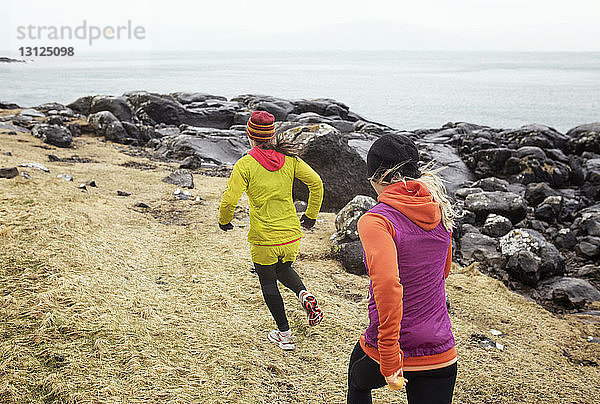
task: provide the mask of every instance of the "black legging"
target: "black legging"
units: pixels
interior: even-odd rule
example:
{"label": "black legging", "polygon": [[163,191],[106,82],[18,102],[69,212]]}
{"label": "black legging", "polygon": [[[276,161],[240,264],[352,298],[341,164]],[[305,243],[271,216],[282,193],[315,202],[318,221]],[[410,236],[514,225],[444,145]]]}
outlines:
{"label": "black legging", "polygon": [[[411,371],[403,372],[404,377],[409,382],[405,385],[408,404],[451,404],[457,373],[457,364],[455,363],[444,368],[424,371]],[[382,387],[387,384],[384,377],[380,371],[380,365],[367,355],[362,349],[358,342],[351,355],[348,376],[348,387],[347,404],[372,404],[371,390]]]}
{"label": "black legging", "polygon": [[285,286],[293,291],[298,296],[301,291],[306,289],[297,273],[291,267],[292,262],[281,262],[271,265],[262,265],[254,263],[255,268],[259,278],[264,299],[280,331],[289,331],[289,325],[285,312],[283,300],[279,291],[277,284],[277,279]]}

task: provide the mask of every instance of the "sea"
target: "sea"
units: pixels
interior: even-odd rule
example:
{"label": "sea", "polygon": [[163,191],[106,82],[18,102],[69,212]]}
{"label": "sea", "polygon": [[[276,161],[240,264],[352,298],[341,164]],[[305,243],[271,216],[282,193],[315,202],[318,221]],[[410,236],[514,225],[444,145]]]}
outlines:
{"label": "sea", "polygon": [[111,52],[83,54],[67,57],[39,57],[24,63],[0,63],[0,100],[26,106],[33,106],[52,101],[66,104],[82,96],[94,94],[120,95],[125,92],[137,90],[165,93],[181,91],[210,93],[230,98],[240,94],[264,94],[288,99],[333,98],[346,104],[355,112],[370,120],[377,121],[398,129],[437,128],[448,122],[468,122],[502,128],[513,128],[532,123],[545,124],[563,132],[577,125],[600,121],[600,53],[542,52],[481,52],[351,51],[225,51],[221,52],[159,51],[153,52]]}

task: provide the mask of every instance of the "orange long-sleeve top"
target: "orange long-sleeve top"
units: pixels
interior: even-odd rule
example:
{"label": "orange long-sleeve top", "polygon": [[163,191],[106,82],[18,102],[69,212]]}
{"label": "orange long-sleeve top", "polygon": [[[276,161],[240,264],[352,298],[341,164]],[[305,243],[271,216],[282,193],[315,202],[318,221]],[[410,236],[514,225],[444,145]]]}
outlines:
{"label": "orange long-sleeve top", "polygon": [[[403,287],[399,280],[398,258],[395,240],[395,228],[388,219],[376,213],[367,213],[359,220],[358,231],[365,253],[365,258],[372,284],[373,296],[376,304],[379,317],[378,338],[378,349],[365,343],[364,334],[360,340],[361,346],[366,353],[380,364],[380,371],[386,377],[401,369],[406,370],[423,370],[439,368],[453,363],[456,359],[456,350],[453,348],[446,352],[439,354],[427,356],[404,358],[399,343],[403,310]],[[439,204],[428,202],[419,206],[405,204],[406,198],[397,194],[399,186],[394,188],[393,200],[389,198],[390,192],[381,194],[378,200],[389,204],[400,210],[415,223],[426,230],[431,230],[440,223]],[[447,255],[443,276],[448,277],[450,271],[452,259],[452,247],[450,243]],[[417,196],[419,191],[419,187],[417,183]]]}

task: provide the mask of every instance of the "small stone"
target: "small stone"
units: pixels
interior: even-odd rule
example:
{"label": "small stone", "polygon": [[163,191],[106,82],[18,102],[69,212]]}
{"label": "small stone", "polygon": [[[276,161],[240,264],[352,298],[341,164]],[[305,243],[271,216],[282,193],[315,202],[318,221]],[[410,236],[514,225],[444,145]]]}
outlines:
{"label": "small stone", "polygon": [[475,193],[483,192],[483,188],[468,187],[464,187],[466,188],[460,188],[455,191],[455,197],[456,197],[460,199],[464,199],[469,195]]}
{"label": "small stone", "polygon": [[[498,344],[487,336],[480,334],[472,334],[471,336],[471,340],[478,343],[480,347],[487,349],[494,348],[498,348]],[[502,348],[503,350],[503,345]]]}
{"label": "small stone", "polygon": [[194,188],[193,175],[185,169],[178,169],[173,172],[161,180],[164,182],[181,187],[193,189]]}
{"label": "small stone", "polygon": [[32,179],[31,175],[26,172],[22,172],[21,171],[20,176],[27,180]]}
{"label": "small stone", "polygon": [[578,243],[576,247],[576,252],[581,256],[591,258],[595,257],[600,254],[600,237],[592,236],[587,236]]}
{"label": "small stone", "polygon": [[146,209],[151,207],[150,206],[143,202],[137,202],[134,206],[137,207]]}
{"label": "small stone", "polygon": [[56,176],[58,177],[57,178],[65,179],[63,180],[67,181],[73,181],[73,177],[71,175],[67,174],[60,174]]}
{"label": "small stone", "polygon": [[590,343],[600,343],[600,338],[595,337],[591,336],[588,336],[587,338],[587,342]]}
{"label": "small stone", "polygon": [[12,156],[12,153],[10,151],[6,151],[2,153],[6,156]]}
{"label": "small stone", "polygon": [[574,248],[577,244],[577,239],[573,231],[569,229],[562,229],[557,232],[557,235],[554,241],[555,245],[561,249],[566,250],[570,250]]}
{"label": "small stone", "polygon": [[495,329],[490,329],[490,333],[495,336],[499,336],[504,334],[500,331]]}
{"label": "small stone", "polygon": [[79,185],[78,188],[83,190],[87,190],[87,187],[85,183],[83,183]]}
{"label": "small stone", "polygon": [[496,348],[500,350],[504,350],[504,346],[501,344],[496,342]]}
{"label": "small stone", "polygon": [[11,167],[9,168],[0,168],[0,178],[4,178],[9,179],[16,177],[19,173],[18,169],[15,167]]}
{"label": "small stone", "polygon": [[513,226],[511,221],[507,218],[503,216],[490,213],[488,216],[482,229],[483,234],[493,237],[501,237],[505,235],[512,230]]}
{"label": "small stone", "polygon": [[198,195],[195,199],[195,202],[201,202],[203,199],[199,196]]}
{"label": "small stone", "polygon": [[97,187],[97,185],[94,179],[92,179],[88,180],[85,184],[87,186],[93,187]]}
{"label": "small stone", "polygon": [[307,207],[307,202],[299,200],[294,202],[294,205],[297,213],[301,213],[306,211]]}
{"label": "small stone", "polygon": [[119,196],[126,197],[131,195],[131,193],[125,191],[117,190],[117,195]]}
{"label": "small stone", "polygon": [[187,190],[182,191],[180,188],[178,188],[174,191],[173,195],[177,198],[176,199],[182,200],[186,200],[193,199],[193,195]]}
{"label": "small stone", "polygon": [[23,163],[19,165],[19,167],[23,167],[34,168],[45,172],[49,172],[50,171],[48,168],[41,164],[37,163]]}

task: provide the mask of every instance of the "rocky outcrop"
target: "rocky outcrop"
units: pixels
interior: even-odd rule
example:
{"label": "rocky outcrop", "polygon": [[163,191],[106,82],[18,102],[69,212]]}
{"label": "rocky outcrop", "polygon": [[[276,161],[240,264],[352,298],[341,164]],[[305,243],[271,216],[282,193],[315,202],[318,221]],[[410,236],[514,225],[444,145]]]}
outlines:
{"label": "rocky outcrop", "polygon": [[32,133],[34,136],[39,138],[46,143],[62,148],[66,148],[70,146],[72,142],[72,135],[70,131],[66,128],[62,126],[56,125],[41,124],[35,126],[32,131]]}
{"label": "rocky outcrop", "polygon": [[110,111],[101,111],[88,116],[88,123],[98,136],[104,136],[106,140],[114,141],[120,143],[124,143],[128,137],[128,134],[123,125]]}
{"label": "rocky outcrop", "polygon": [[232,165],[249,150],[249,144],[244,132],[237,131],[189,127],[185,127],[181,133],[177,135],[164,137],[160,139],[156,139],[155,150],[154,154],[159,158],[167,160],[181,162],[191,156],[195,156],[201,159],[201,162],[219,165]]}
{"label": "rocky outcrop", "polygon": [[[299,145],[301,158],[305,161],[320,175],[324,185],[325,191],[322,207],[322,211],[337,211],[346,205],[355,195],[375,195],[373,190],[367,179],[367,165],[355,150],[351,148],[338,130],[326,124],[315,124],[317,125],[298,126],[284,132],[283,137]],[[294,199],[308,200],[308,188],[298,180],[293,187]]]}
{"label": "rocky outcrop", "polygon": [[600,153],[600,122],[587,124],[578,126],[568,131],[566,135],[570,138],[575,153],[580,155],[585,152]]}
{"label": "rocky outcrop", "polygon": [[365,274],[366,272],[363,260],[363,249],[359,238],[357,226],[359,218],[377,203],[375,199],[364,195],[358,195],[345,205],[336,216],[335,222],[336,232],[331,237],[331,252],[333,257],[341,262],[342,266],[347,272],[359,275]]}
{"label": "rocky outcrop", "polygon": [[126,98],[125,97],[105,96],[96,96],[91,99],[91,102],[89,108],[89,114],[93,114],[102,111],[110,111],[119,121],[132,122],[134,121],[134,113]]}
{"label": "rocky outcrop", "polygon": [[197,127],[203,127],[221,129],[229,129],[233,124],[234,117],[236,111],[228,107],[208,107],[193,111],[184,107],[184,106],[172,96],[141,92],[132,93],[126,94],[128,101],[134,106],[137,117],[144,123],[148,125],[156,125],[162,123],[169,125],[177,125],[184,124]]}
{"label": "rocky outcrop", "polygon": [[[366,155],[372,143],[383,134],[401,133],[415,140],[419,148],[422,164],[435,160],[449,192],[461,214],[454,230],[456,260],[464,265],[479,261],[481,270],[501,279],[510,287],[525,293],[550,307],[562,306],[566,310],[578,310],[580,304],[539,292],[549,279],[583,277],[581,269],[600,266],[600,123],[592,123],[575,127],[565,134],[545,125],[527,125],[514,129],[499,129],[463,122],[449,123],[440,128],[403,131],[366,119],[351,111],[345,104],[331,99],[291,100],[247,93],[231,99],[212,94],[183,92],[160,94],[138,91],[117,96],[93,95],[80,98],[67,106],[53,102],[20,110],[17,105],[2,103],[0,108],[17,109],[0,117],[0,129],[12,136],[32,132],[52,145],[66,147],[74,136],[89,133],[109,141],[153,148],[153,157],[179,163],[182,168],[227,176],[228,168],[250,149],[244,128],[252,110],[263,109],[275,114],[277,131],[300,145],[302,156],[322,177],[325,187],[323,210],[337,212],[357,195],[375,195],[366,178]],[[342,237],[338,231],[332,241],[333,253],[350,272],[363,273],[362,248],[353,227],[358,218],[351,215],[343,228],[350,232]],[[306,201],[308,194],[306,187],[298,182],[293,189],[295,199]],[[599,271],[587,271],[584,278],[594,287],[600,287]],[[506,247],[514,244],[520,246],[515,250]]]}
{"label": "rocky outcrop", "polygon": [[567,277],[556,277],[547,280],[541,284],[539,290],[536,294],[549,305],[554,305],[561,309],[568,309],[575,310],[584,308],[586,304],[600,300],[600,292],[586,280]]}

